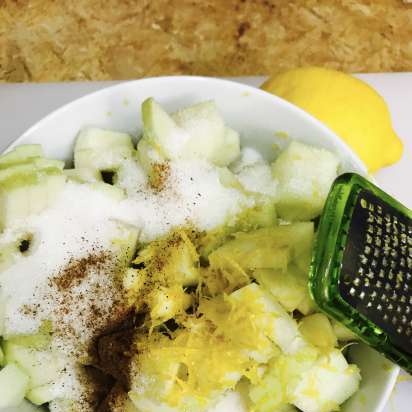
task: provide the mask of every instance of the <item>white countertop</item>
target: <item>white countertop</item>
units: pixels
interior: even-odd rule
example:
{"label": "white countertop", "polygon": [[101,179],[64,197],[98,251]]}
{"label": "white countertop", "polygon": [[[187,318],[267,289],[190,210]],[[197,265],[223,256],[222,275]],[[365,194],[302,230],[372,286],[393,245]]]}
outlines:
{"label": "white countertop", "polygon": [[[76,82],[74,83],[33,84],[0,84],[0,152],[25,131],[30,126],[52,111],[64,104],[91,92],[118,83],[116,82]],[[381,187],[411,209],[412,207],[412,193],[410,181],[412,177],[412,73],[403,73],[391,74],[367,74],[358,76],[373,86],[385,99],[389,106],[394,126],[396,131],[403,141],[404,145],[404,154],[400,162],[377,173],[376,177]],[[412,379],[403,372],[384,412],[410,412],[412,408]],[[261,83],[263,78],[259,77],[234,78],[234,80],[257,86]]]}

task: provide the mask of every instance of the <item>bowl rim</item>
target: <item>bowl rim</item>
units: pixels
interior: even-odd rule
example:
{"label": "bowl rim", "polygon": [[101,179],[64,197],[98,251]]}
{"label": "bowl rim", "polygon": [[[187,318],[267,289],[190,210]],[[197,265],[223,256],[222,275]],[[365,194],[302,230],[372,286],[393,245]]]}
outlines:
{"label": "bowl rim", "polygon": [[[282,98],[257,87],[253,86],[231,79],[202,76],[188,75],[171,75],[169,76],[157,76],[131,80],[111,85],[77,98],[53,110],[32,125],[22,134],[13,141],[3,152],[7,152],[19,144],[24,144],[24,140],[37,130],[56,116],[63,114],[73,106],[81,102],[111,94],[115,90],[127,89],[130,85],[138,83],[187,82],[213,82],[225,86],[241,88],[243,93],[250,93],[275,102],[286,107],[294,115],[299,116],[305,120],[312,123],[321,131],[332,139],[338,151],[346,154],[359,170],[362,174],[369,175],[365,165],[358,155],[354,152],[348,144],[344,141],[332,130],[318,119],[299,107]],[[395,386],[400,369],[401,368],[394,364],[390,371],[385,385],[381,393],[380,400],[378,405],[374,412],[382,412]]]}
{"label": "bowl rim", "polygon": [[53,110],[36,122],[12,142],[3,152],[7,152],[18,144],[25,138],[35,131],[54,117],[70,109],[72,105],[94,98],[100,95],[103,96],[111,93],[116,89],[126,88],[132,84],[139,83],[165,82],[176,81],[211,82],[218,83],[232,87],[241,87],[244,92],[248,92],[259,95],[264,98],[273,100],[284,106],[293,113],[316,125],[315,126],[331,137],[339,150],[345,152],[362,173],[367,174],[367,169],[364,163],[345,141],[338,137],[338,135],[318,119],[301,108],[278,96],[270,93],[260,88],[232,80],[221,78],[203,76],[187,75],[172,75],[170,76],[158,76],[132,80],[123,82],[108,86],[75,99]]}

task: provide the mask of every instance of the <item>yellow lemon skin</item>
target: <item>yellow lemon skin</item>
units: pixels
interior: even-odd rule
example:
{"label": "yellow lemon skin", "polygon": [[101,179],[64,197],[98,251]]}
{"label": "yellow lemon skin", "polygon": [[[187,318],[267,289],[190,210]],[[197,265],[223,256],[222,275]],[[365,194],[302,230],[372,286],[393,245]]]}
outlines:
{"label": "yellow lemon skin", "polygon": [[350,75],[334,70],[317,67],[303,67],[285,71],[270,77],[260,88],[287,100],[300,107],[317,118],[337,134],[354,150],[367,166],[369,172],[372,173],[385,166],[395,163],[401,158],[403,150],[402,142],[393,130],[389,110],[383,98],[372,88],[364,82]]}

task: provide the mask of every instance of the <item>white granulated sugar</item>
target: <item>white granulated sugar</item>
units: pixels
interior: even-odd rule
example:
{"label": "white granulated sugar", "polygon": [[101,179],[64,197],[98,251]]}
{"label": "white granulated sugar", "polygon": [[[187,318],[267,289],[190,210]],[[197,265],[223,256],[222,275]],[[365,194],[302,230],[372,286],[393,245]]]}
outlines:
{"label": "white granulated sugar", "polygon": [[[3,271],[0,281],[2,300],[6,302],[4,310],[4,335],[10,335],[36,332],[41,322],[53,308],[47,308],[42,305],[50,305],[49,301],[42,299],[44,292],[48,287],[48,280],[60,270],[72,259],[87,255],[92,246],[98,249],[105,250],[109,248],[111,239],[115,237],[118,232],[117,223],[110,220],[111,217],[116,216],[117,202],[109,198],[102,193],[92,190],[88,186],[68,182],[57,200],[55,205],[36,216],[31,216],[17,223],[15,227],[24,227],[26,233],[30,233],[33,237],[32,246],[27,254],[19,256],[11,267]],[[40,305],[37,316],[24,314],[23,308],[32,305]],[[11,233],[17,231],[12,228],[0,237],[0,244],[5,239],[9,238]]]}
{"label": "white granulated sugar", "polygon": [[201,230],[207,230],[224,223],[228,216],[238,213],[242,208],[252,206],[253,202],[237,190],[226,187],[219,180],[219,169],[202,160],[179,160],[168,163],[169,175],[163,189],[159,192],[138,190],[133,193],[133,187],[126,188],[130,196],[122,205],[127,211],[127,221],[134,221],[133,215],[141,220],[141,241],[150,241],[176,227],[190,225]]}
{"label": "white granulated sugar", "polygon": [[273,197],[276,195],[276,190],[277,182],[274,180],[270,166],[264,159],[260,152],[253,148],[249,147],[242,148],[240,157],[231,167],[232,170],[241,184],[247,191],[261,194]]}
{"label": "white granulated sugar", "polygon": [[208,163],[200,160],[188,160],[186,161],[177,163],[173,168],[171,173],[172,185],[181,196],[182,204],[186,206],[189,218],[197,228],[205,230],[210,229],[224,223],[227,217],[235,214],[245,207],[249,207],[253,205],[253,201],[248,199],[236,189],[225,187],[221,182],[219,176],[219,170]]}
{"label": "white granulated sugar", "polygon": [[57,377],[54,381],[49,384],[54,397],[58,398],[63,397],[73,398],[78,397],[82,390],[80,387],[80,384],[78,376],[80,372],[78,364],[71,360],[66,359],[62,356],[55,360],[55,362],[58,362],[59,366]]}
{"label": "white granulated sugar", "polygon": [[179,157],[188,141],[190,141],[191,137],[189,133],[184,130],[180,128],[176,127],[175,129],[170,130],[167,136],[167,141],[162,142],[164,149],[168,154],[170,158],[175,158]]}
{"label": "white granulated sugar", "polygon": [[[60,412],[70,410],[74,410],[84,412],[93,412],[93,394],[89,392],[93,390],[93,385],[84,367],[69,359],[65,359],[64,366],[58,378],[52,385],[52,391],[56,398],[48,404],[50,412]],[[86,386],[90,390],[85,390]]]}
{"label": "white granulated sugar", "polygon": [[131,188],[135,190],[139,188],[143,189],[147,184],[147,176],[141,165],[137,162],[131,159],[127,159],[123,161],[121,168],[117,171],[117,180],[116,184],[120,187],[126,189]]}
{"label": "white granulated sugar", "polygon": [[[29,250],[24,254],[17,252],[13,264],[4,270],[0,279],[0,332],[4,337],[37,332],[44,320],[52,320],[55,329],[51,345],[54,351],[66,354],[68,372],[71,361],[87,358],[88,343],[110,321],[122,315],[123,306],[119,302],[124,298],[117,293],[120,289],[115,280],[114,271],[106,266],[87,268],[77,283],[68,285],[67,290],[61,284],[64,273],[76,264],[83,264],[92,255],[96,258],[100,254],[115,253],[113,239],[121,238],[124,231],[124,224],[133,225],[139,233],[140,241],[149,241],[168,232],[175,227],[184,226],[205,230],[224,224],[227,218],[238,213],[244,208],[253,206],[254,202],[236,189],[224,186],[220,180],[220,169],[203,160],[176,160],[168,163],[168,176],[162,190],[156,191],[148,186],[147,178],[140,167],[133,161],[124,164],[123,170],[118,173],[119,184],[128,196],[120,201],[89,185],[68,181],[52,206],[37,215],[32,215],[17,222],[0,235],[0,245],[6,245],[27,234],[32,237]],[[74,391],[81,391],[76,375],[72,372],[71,377],[61,378],[66,399]]]}
{"label": "white granulated sugar", "polygon": [[243,169],[254,164],[265,163],[265,162],[261,153],[255,149],[251,147],[241,147],[240,157],[231,165],[230,169],[235,173],[239,173]]}
{"label": "white granulated sugar", "polygon": [[242,185],[247,191],[254,192],[273,197],[276,195],[276,189],[277,183],[273,178],[270,166],[266,163],[262,162],[263,163],[256,163],[250,166],[245,167],[236,175],[239,181]]}
{"label": "white granulated sugar", "polygon": [[149,241],[167,232],[174,227],[191,225],[200,230],[210,229],[224,223],[227,217],[237,213],[243,208],[254,204],[237,190],[223,186],[219,179],[219,170],[203,160],[187,160],[170,162],[170,175],[164,189],[159,193],[149,190],[142,191],[142,179],[136,181],[137,190],[133,192],[132,181],[127,181],[127,187],[130,197],[123,201],[114,200],[103,193],[92,189],[87,185],[68,182],[54,205],[40,214],[23,220],[0,236],[0,244],[6,243],[16,236],[18,228],[25,227],[24,232],[32,234],[33,238],[31,249],[27,255],[18,256],[14,264],[4,271],[0,281],[2,299],[5,303],[4,335],[35,332],[52,308],[40,308],[38,316],[25,316],[21,309],[26,305],[38,304],[42,301],[39,294],[44,294],[48,287],[47,281],[72,259],[83,257],[90,251],[91,245],[100,250],[110,249],[111,241],[119,232],[115,219],[134,225],[141,230],[140,240]]}

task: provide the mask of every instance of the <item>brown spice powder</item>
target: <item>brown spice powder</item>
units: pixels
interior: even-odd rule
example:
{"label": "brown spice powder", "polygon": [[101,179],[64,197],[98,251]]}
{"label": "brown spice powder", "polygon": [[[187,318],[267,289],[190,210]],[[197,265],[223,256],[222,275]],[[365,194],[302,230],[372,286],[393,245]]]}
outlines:
{"label": "brown spice powder", "polygon": [[[99,337],[109,329],[127,319],[129,310],[126,304],[123,288],[118,276],[121,269],[117,256],[108,250],[103,250],[96,245],[89,245],[89,250],[87,256],[80,258],[73,258],[49,280],[49,291],[45,297],[52,311],[54,342],[57,348],[64,350],[67,355],[84,365],[96,365],[99,359],[97,344]],[[83,391],[75,401],[75,409],[80,412],[87,412],[96,411],[101,402],[108,394],[113,383],[114,379],[103,371],[96,370],[90,366],[79,366],[79,378]]]}
{"label": "brown spice powder", "polygon": [[100,270],[102,269],[111,257],[107,252],[100,251],[94,254],[90,254],[85,257],[78,259],[71,258],[66,267],[59,272],[51,281],[57,288],[61,292],[69,289],[73,287],[78,286],[87,275],[91,269]]}
{"label": "brown spice powder", "polygon": [[108,395],[105,399],[99,406],[96,412],[123,412],[126,410],[127,404],[129,400],[128,394],[124,387],[119,383],[116,383],[113,387]]}
{"label": "brown spice powder", "polygon": [[161,192],[165,188],[170,176],[170,166],[168,162],[163,162],[161,163],[154,163],[152,166],[152,171],[149,178],[149,183],[151,188],[156,192]]}

